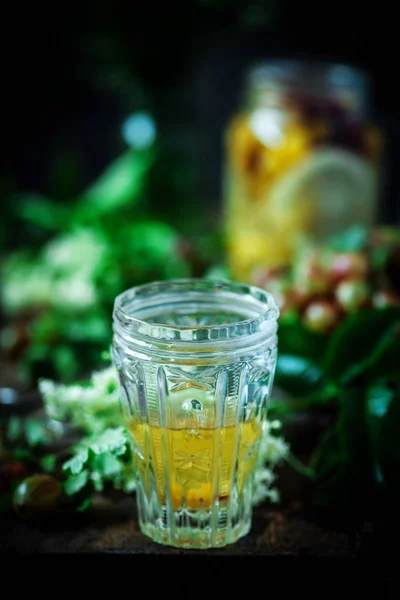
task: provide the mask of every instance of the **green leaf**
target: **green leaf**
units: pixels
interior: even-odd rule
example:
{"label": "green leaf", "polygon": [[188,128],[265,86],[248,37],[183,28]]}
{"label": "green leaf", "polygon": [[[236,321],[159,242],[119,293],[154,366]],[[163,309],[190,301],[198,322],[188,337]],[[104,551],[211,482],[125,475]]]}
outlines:
{"label": "green leaf", "polygon": [[390,254],[391,250],[390,246],[378,246],[373,249],[371,259],[373,270],[377,272],[382,272],[385,267],[387,263],[388,258]]}
{"label": "green leaf", "polygon": [[69,208],[59,203],[42,196],[34,194],[24,194],[16,203],[18,217],[44,230],[56,230],[64,228],[69,219],[70,212]]}
{"label": "green leaf", "polygon": [[358,508],[361,516],[363,508],[374,501],[375,495],[374,466],[372,458],[366,411],[366,390],[362,388],[352,388],[342,391],[340,398],[340,413],[336,425],[329,430],[321,442],[311,461],[311,467],[314,471],[316,484],[315,504],[334,508]]}
{"label": "green leaf", "polygon": [[92,471],[90,475],[90,478],[96,491],[99,492],[103,491],[104,487],[102,473],[98,471]]}
{"label": "green leaf", "polygon": [[340,400],[339,435],[340,433],[341,446],[347,462],[350,464],[354,472],[354,477],[365,483],[372,479],[372,471],[371,454],[367,421],[367,393],[364,387],[354,387],[341,391]]}
{"label": "green leaf", "polygon": [[313,472],[316,485],[314,497],[314,503],[318,506],[333,508],[338,509],[348,506],[351,487],[347,484],[352,481],[345,464],[345,459],[340,437],[340,433],[338,423],[326,432],[312,457],[309,465]]}
{"label": "green leaf", "polygon": [[77,377],[80,369],[77,358],[72,348],[66,345],[60,345],[51,350],[51,357],[54,362],[55,367],[60,376],[61,379],[65,381],[71,381]]}
{"label": "green leaf", "polygon": [[338,426],[336,425],[328,430],[322,438],[310,461],[310,466],[314,472],[314,476],[317,481],[322,481],[329,477],[338,467],[344,460],[343,452],[340,441]]}
{"label": "green leaf", "polygon": [[349,369],[343,378],[343,382],[347,384],[354,381],[361,380],[364,382],[369,382],[380,379],[383,377],[388,378],[392,376],[396,376],[399,372],[400,358],[400,320],[390,326],[382,335],[376,347],[368,357],[363,361]]}
{"label": "green leaf", "polygon": [[89,478],[89,470],[84,470],[77,474],[71,474],[68,478],[64,483],[64,487],[66,494],[70,496],[76,494],[84,488],[88,482]]}
{"label": "green leaf", "polygon": [[30,327],[30,332],[36,344],[45,344],[51,342],[59,336],[62,325],[62,320],[55,312],[46,311],[38,316],[32,323]]}
{"label": "green leaf", "polygon": [[381,419],[386,413],[394,393],[388,384],[389,384],[390,379],[384,378],[375,382],[368,386],[367,409],[367,415],[373,418]]}
{"label": "green leaf", "polygon": [[15,442],[22,435],[23,431],[23,424],[22,419],[16,416],[12,416],[8,421],[7,430],[7,439],[11,442]]}
{"label": "green leaf", "polygon": [[111,468],[111,460],[100,455],[107,455],[111,454],[118,456],[125,454],[127,447],[127,435],[124,427],[119,427],[108,429],[87,439],[75,448],[75,455],[63,464],[63,470],[68,470],[73,474],[78,474],[84,467],[89,465],[95,469],[100,467],[103,469]]}
{"label": "green leaf", "polygon": [[95,456],[93,463],[93,469],[101,473],[105,478],[113,476],[120,473],[123,468],[123,464],[116,456],[109,452],[103,454]]}
{"label": "green leaf", "polygon": [[[369,432],[371,451],[374,462],[375,477],[378,485],[383,483],[384,479],[379,461],[382,426],[384,418],[387,413],[391,403],[395,396],[395,390],[389,385],[387,381],[380,381],[368,389],[367,404],[367,423]],[[386,438],[382,443],[386,444]]]}
{"label": "green leaf", "polygon": [[92,503],[91,498],[89,497],[87,498],[86,498],[80,503],[76,509],[79,512],[84,512],[88,510],[91,507]]}
{"label": "green leaf", "polygon": [[64,463],[62,468],[66,471],[69,470],[73,474],[77,474],[81,472],[83,467],[88,460],[89,456],[89,452],[86,444],[75,449],[75,455],[70,459]]}
{"label": "green leaf", "polygon": [[38,419],[30,418],[25,421],[24,426],[25,433],[27,440],[29,446],[34,447],[40,445],[46,445],[49,441],[49,435],[46,429],[44,422]]}
{"label": "green leaf", "polygon": [[302,396],[314,393],[321,388],[323,377],[323,373],[320,367],[310,360],[303,357],[279,353],[275,374],[275,383],[284,390],[294,396]]}
{"label": "green leaf", "polygon": [[167,263],[172,260],[174,265],[177,261],[181,264],[186,264],[177,255],[178,241],[179,239],[177,233],[171,226],[166,223],[154,220],[148,220],[128,224],[120,229],[118,236],[119,238],[119,247],[121,251],[121,259],[124,263],[125,269],[131,269],[140,276],[142,273],[146,273],[155,269],[163,271],[169,268]]}
{"label": "green leaf", "polygon": [[142,152],[128,151],[115,160],[98,179],[94,184],[90,186],[78,201],[78,209],[75,215],[76,219],[97,217],[122,208],[127,205],[133,205],[138,202],[145,183],[145,176],[153,161],[153,153],[146,151]]}
{"label": "green leaf", "polygon": [[375,451],[377,458],[385,483],[396,496],[400,497],[400,400],[400,390],[397,389],[388,405],[386,412],[382,418],[382,422],[375,446]]}
{"label": "green leaf", "polygon": [[297,316],[292,317],[285,317],[280,320],[278,332],[278,341],[279,353],[283,354],[299,356],[314,361],[317,365],[322,363],[329,340],[329,335],[314,332],[305,327]]}
{"label": "green leaf", "polygon": [[383,420],[397,392],[390,381],[382,380],[369,387],[367,394],[367,419],[372,443],[376,444],[379,438],[381,428]]}
{"label": "green leaf", "polygon": [[387,384],[381,382],[370,388],[368,392],[367,407],[367,415],[368,415],[374,418],[381,418],[385,416],[392,400],[394,395],[394,391],[388,388]]}
{"label": "green leaf", "polygon": [[47,473],[49,473],[53,471],[55,467],[56,463],[56,455],[52,454],[50,454],[45,456],[40,459],[40,464],[43,470]]}
{"label": "green leaf", "polygon": [[86,314],[78,316],[71,316],[63,322],[63,332],[66,337],[73,342],[83,341],[92,342],[96,342],[106,344],[111,335],[111,327],[109,318],[104,314],[99,313],[97,314]]}
{"label": "green leaf", "polygon": [[111,361],[111,350],[109,349],[102,351],[101,356],[102,360],[107,363]]}
{"label": "green leaf", "polygon": [[107,453],[112,452],[116,455],[120,455],[125,454],[127,442],[127,437],[125,429],[122,426],[117,428],[109,428],[97,437],[96,440],[91,442],[90,449],[96,454]]}
{"label": "green leaf", "polygon": [[326,376],[338,381],[346,377],[350,369],[354,369],[356,365],[368,359],[390,327],[400,319],[400,307],[391,306],[386,308],[366,310],[348,317],[336,331],[331,338],[324,363],[324,369]]}
{"label": "green leaf", "polygon": [[29,364],[34,363],[38,361],[43,361],[49,358],[49,346],[46,344],[41,342],[35,343],[28,347],[28,348],[24,354],[23,360]]}
{"label": "green leaf", "polygon": [[331,248],[338,252],[356,252],[365,248],[368,241],[368,229],[360,225],[356,225],[331,238],[329,245]]}
{"label": "green leaf", "polygon": [[14,448],[12,453],[14,457],[18,460],[25,461],[35,462],[35,457],[32,451],[26,448]]}

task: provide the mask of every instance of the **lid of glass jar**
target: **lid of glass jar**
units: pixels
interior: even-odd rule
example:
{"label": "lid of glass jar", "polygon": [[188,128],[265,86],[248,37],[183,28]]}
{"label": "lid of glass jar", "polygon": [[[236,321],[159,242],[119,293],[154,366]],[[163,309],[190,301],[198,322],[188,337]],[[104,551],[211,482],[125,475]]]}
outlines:
{"label": "lid of glass jar", "polygon": [[364,112],[367,107],[369,92],[369,78],[365,72],[357,68],[345,64],[312,60],[295,60],[277,59],[256,64],[249,70],[247,80],[247,88],[250,93],[259,95],[268,94],[268,101],[275,95],[289,92],[324,97],[335,97],[343,99],[358,112]]}

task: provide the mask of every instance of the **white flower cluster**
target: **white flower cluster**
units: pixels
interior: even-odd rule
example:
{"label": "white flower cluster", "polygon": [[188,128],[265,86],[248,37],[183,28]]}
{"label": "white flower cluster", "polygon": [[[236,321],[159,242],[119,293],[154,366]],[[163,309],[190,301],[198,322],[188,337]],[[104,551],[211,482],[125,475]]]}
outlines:
{"label": "white flower cluster", "polygon": [[[49,380],[41,380],[38,385],[44,399],[46,413],[49,419],[62,423],[69,423],[83,430],[86,434],[99,433],[107,429],[123,424],[122,412],[119,406],[119,391],[114,366],[110,367],[104,370],[93,373],[90,382],[86,385],[61,385]],[[266,499],[272,502],[279,502],[279,492],[273,485],[277,479],[273,469],[288,455],[289,447],[284,438],[274,433],[282,426],[278,420],[264,422],[262,432],[261,446],[254,478],[254,486],[253,502],[256,506]]]}
{"label": "white flower cluster", "polygon": [[122,414],[119,404],[119,393],[114,366],[94,373],[87,384],[74,384],[70,385],[58,384],[53,381],[44,379],[39,380],[39,389],[42,395],[47,416],[50,420],[62,424],[69,424],[80,429],[87,434],[97,433],[109,427],[114,427],[123,424]]}
{"label": "white flower cluster", "polygon": [[44,246],[39,256],[31,257],[22,252],[13,254],[5,260],[2,266],[2,287],[0,301],[7,312],[14,313],[27,307],[48,306],[76,310],[87,309],[95,305],[98,299],[94,278],[106,256],[107,246],[97,233],[86,229],[81,229],[54,239]]}
{"label": "white flower cluster", "polygon": [[2,266],[2,271],[1,275],[2,281],[1,292],[1,304],[6,312],[11,314],[16,313],[28,306],[39,306],[48,304],[52,293],[52,287],[51,280],[49,276],[36,261],[31,261],[21,253],[15,253],[5,260]]}
{"label": "white flower cluster", "polygon": [[253,504],[258,505],[266,499],[274,503],[279,502],[279,493],[277,489],[271,485],[277,480],[273,469],[286,458],[289,452],[289,446],[282,436],[278,436],[272,432],[277,430],[282,426],[279,420],[267,421],[266,420],[263,425],[261,444],[260,451],[254,477],[254,481]]}

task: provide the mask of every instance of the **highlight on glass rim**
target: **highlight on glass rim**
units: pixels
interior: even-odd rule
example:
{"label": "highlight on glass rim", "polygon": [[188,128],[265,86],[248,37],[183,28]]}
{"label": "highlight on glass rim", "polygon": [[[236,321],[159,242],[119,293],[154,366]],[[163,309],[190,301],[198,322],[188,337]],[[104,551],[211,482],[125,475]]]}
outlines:
{"label": "highlight on glass rim", "polygon": [[[6,59],[16,76],[13,86],[6,86],[5,158],[0,171],[1,214],[0,223],[0,553],[4,554],[111,553],[138,555],[196,555],[320,557],[378,558],[395,533],[400,492],[400,293],[399,110],[397,100],[394,22],[382,7],[358,14],[349,7],[251,1],[188,0],[184,7],[128,5],[118,14],[106,0],[92,12],[90,33],[84,22],[82,8],[70,8],[67,28],[53,22],[50,35],[41,35],[39,8],[28,28],[36,35],[20,36],[18,50],[11,49]],[[376,31],[385,31],[385,60],[376,59]],[[388,575],[376,567],[374,574],[381,587]],[[343,570],[334,571],[338,585]]]}

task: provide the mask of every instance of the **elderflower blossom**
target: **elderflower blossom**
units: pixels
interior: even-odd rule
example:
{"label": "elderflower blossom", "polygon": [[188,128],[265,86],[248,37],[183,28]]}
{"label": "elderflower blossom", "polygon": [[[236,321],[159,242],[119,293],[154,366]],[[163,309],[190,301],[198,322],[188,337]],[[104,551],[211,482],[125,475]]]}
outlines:
{"label": "elderflower blossom", "polygon": [[55,283],[53,290],[53,304],[60,308],[75,309],[73,308],[86,309],[95,306],[98,300],[96,288],[93,282],[84,275],[79,274],[67,277]]}
{"label": "elderflower blossom", "polygon": [[37,256],[31,256],[23,252],[13,253],[4,260],[1,267],[2,286],[0,300],[3,307],[8,314],[17,313],[24,308],[45,306],[71,310],[89,309],[97,304],[99,299],[95,279],[106,259],[108,248],[102,237],[89,230],[82,229],[53,239],[44,246]]}
{"label": "elderflower blossom", "polygon": [[16,253],[4,261],[2,265],[1,274],[2,282],[0,296],[1,305],[8,314],[16,313],[28,307],[35,307],[48,304],[52,291],[52,279],[51,274],[40,266],[32,261],[22,253]]}
{"label": "elderflower blossom", "polygon": [[60,384],[44,379],[39,380],[39,389],[43,397],[45,409],[48,418],[53,421],[64,424],[69,424],[80,429],[86,433],[100,432],[103,428],[118,426],[122,424],[122,415],[119,403],[119,392],[114,367],[93,373],[89,382],[84,385],[76,384],[68,385]]}
{"label": "elderflower blossom", "polygon": [[118,384],[115,369],[113,366],[107,368],[93,373],[91,379],[95,388],[106,390],[108,390],[109,394],[118,394]]}
{"label": "elderflower blossom", "polygon": [[282,436],[278,436],[272,432],[280,428],[282,424],[277,420],[270,421],[266,420],[263,424],[260,450],[255,470],[254,479],[253,504],[257,505],[267,499],[273,503],[279,502],[279,492],[275,487],[271,487],[276,478],[273,469],[286,458],[289,452],[289,446]]}
{"label": "elderflower blossom", "polygon": [[83,229],[75,232],[58,237],[48,243],[43,250],[43,262],[57,272],[68,273],[83,273],[90,277],[101,264],[107,251],[107,247],[101,238],[94,232],[87,229]]}

